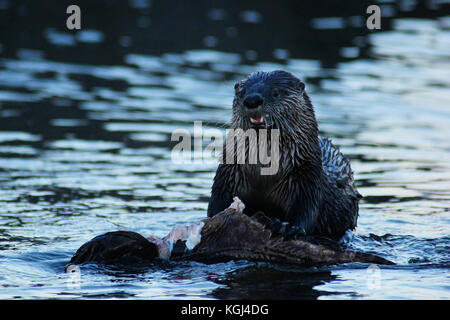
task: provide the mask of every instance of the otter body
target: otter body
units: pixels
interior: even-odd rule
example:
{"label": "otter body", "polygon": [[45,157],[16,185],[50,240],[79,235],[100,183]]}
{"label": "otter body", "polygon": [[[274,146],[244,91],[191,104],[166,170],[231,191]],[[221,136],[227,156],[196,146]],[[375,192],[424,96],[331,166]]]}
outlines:
{"label": "otter body", "polygon": [[[289,222],[305,235],[316,235],[339,239],[346,231],[356,228],[358,213],[358,203],[361,196],[356,189],[349,161],[329,139],[320,137],[313,107],[305,90],[305,85],[297,78],[285,71],[274,71],[269,73],[261,72],[255,73],[235,85],[236,92],[233,104],[232,128],[245,130],[278,129],[279,135],[279,167],[276,173],[269,175],[261,175],[261,163],[249,164],[227,163],[224,158],[218,168],[215,176],[208,208],[208,216],[213,216],[227,208],[235,195],[247,205],[244,213],[251,215],[259,211],[273,218]],[[223,150],[225,155],[227,148],[226,143]]]}

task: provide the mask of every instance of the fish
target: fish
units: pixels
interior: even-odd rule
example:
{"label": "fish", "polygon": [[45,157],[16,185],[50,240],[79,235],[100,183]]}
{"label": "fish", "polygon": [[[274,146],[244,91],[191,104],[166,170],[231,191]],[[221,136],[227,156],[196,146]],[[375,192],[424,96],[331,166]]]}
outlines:
{"label": "fish", "polygon": [[92,262],[108,264],[135,265],[140,265],[153,262],[157,259],[176,261],[189,260],[209,264],[234,260],[242,260],[292,265],[302,267],[330,265],[349,263],[364,263],[384,265],[395,265],[392,261],[373,254],[344,249],[337,241],[320,237],[314,237],[296,233],[290,225],[265,216],[262,211],[250,216],[243,213],[245,205],[238,197],[234,197],[230,206],[215,216],[205,219],[193,224],[176,226],[163,238],[152,236],[146,238],[138,233],[130,231],[119,231],[109,232],[94,238],[79,248],[70,261],[66,269],[71,265]]}

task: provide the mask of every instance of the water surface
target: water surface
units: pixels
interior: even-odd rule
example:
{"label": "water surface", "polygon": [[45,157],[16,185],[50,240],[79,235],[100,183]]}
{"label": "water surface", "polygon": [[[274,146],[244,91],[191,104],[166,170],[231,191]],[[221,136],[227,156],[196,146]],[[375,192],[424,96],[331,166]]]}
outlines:
{"label": "water surface", "polygon": [[[132,1],[126,6],[113,2],[97,22],[86,17],[82,31],[68,32],[58,21],[56,1],[47,21],[32,15],[34,2],[21,4],[4,1],[0,13],[12,19],[0,38],[0,289],[1,299],[69,298],[210,299],[250,298],[258,299],[450,299],[450,293],[450,141],[450,36],[450,18],[435,10],[409,13],[393,4],[380,32],[364,31],[363,17],[350,10],[346,16],[335,7],[327,11],[328,20],[313,10],[301,11],[302,19],[294,20],[286,6],[277,10],[263,5],[254,8],[209,6],[168,8],[162,2]],[[374,270],[360,264],[301,269],[242,261],[217,264],[213,267],[195,262],[178,263],[164,262],[143,269],[123,270],[92,265],[82,266],[80,279],[64,273],[64,267],[76,249],[94,236],[108,231],[126,229],[146,235],[164,236],[174,225],[190,223],[204,218],[217,162],[178,165],[171,161],[171,133],[178,128],[193,130],[194,121],[203,121],[203,128],[217,128],[224,131],[230,118],[234,83],[252,71],[288,70],[304,80],[315,107],[321,133],[331,138],[351,160],[359,191],[363,196],[357,229],[346,236],[343,241],[351,248],[377,254],[394,261],[398,265]],[[115,16],[118,28],[102,22]],[[298,27],[287,26],[285,19]]]}

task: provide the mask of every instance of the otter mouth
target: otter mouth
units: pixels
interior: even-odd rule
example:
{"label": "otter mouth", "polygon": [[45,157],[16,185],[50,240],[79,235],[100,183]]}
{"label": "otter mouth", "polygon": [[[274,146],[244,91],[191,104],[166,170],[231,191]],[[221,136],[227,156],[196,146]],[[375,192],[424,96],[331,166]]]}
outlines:
{"label": "otter mouth", "polygon": [[255,117],[250,117],[250,121],[253,126],[261,126],[265,124],[265,121],[264,116],[253,116]]}

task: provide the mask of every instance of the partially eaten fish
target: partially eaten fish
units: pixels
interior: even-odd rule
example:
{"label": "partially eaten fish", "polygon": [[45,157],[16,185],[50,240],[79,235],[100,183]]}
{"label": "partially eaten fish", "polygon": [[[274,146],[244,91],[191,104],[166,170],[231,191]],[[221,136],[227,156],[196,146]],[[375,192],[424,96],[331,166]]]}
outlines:
{"label": "partially eaten fish", "polygon": [[354,262],[391,265],[395,263],[375,255],[342,249],[339,244],[331,240],[320,238],[309,238],[295,234],[289,226],[267,217],[262,212],[250,217],[242,213],[246,206],[235,196],[233,203],[221,213],[195,224],[174,227],[165,238],[150,237],[146,238],[137,233],[128,231],[109,232],[94,238],[79,248],[70,261],[69,265],[90,262],[131,265],[150,262],[157,258],[175,260],[191,260],[206,263],[214,263],[222,261],[238,260],[261,261],[272,263],[286,263],[301,266],[316,266]]}

